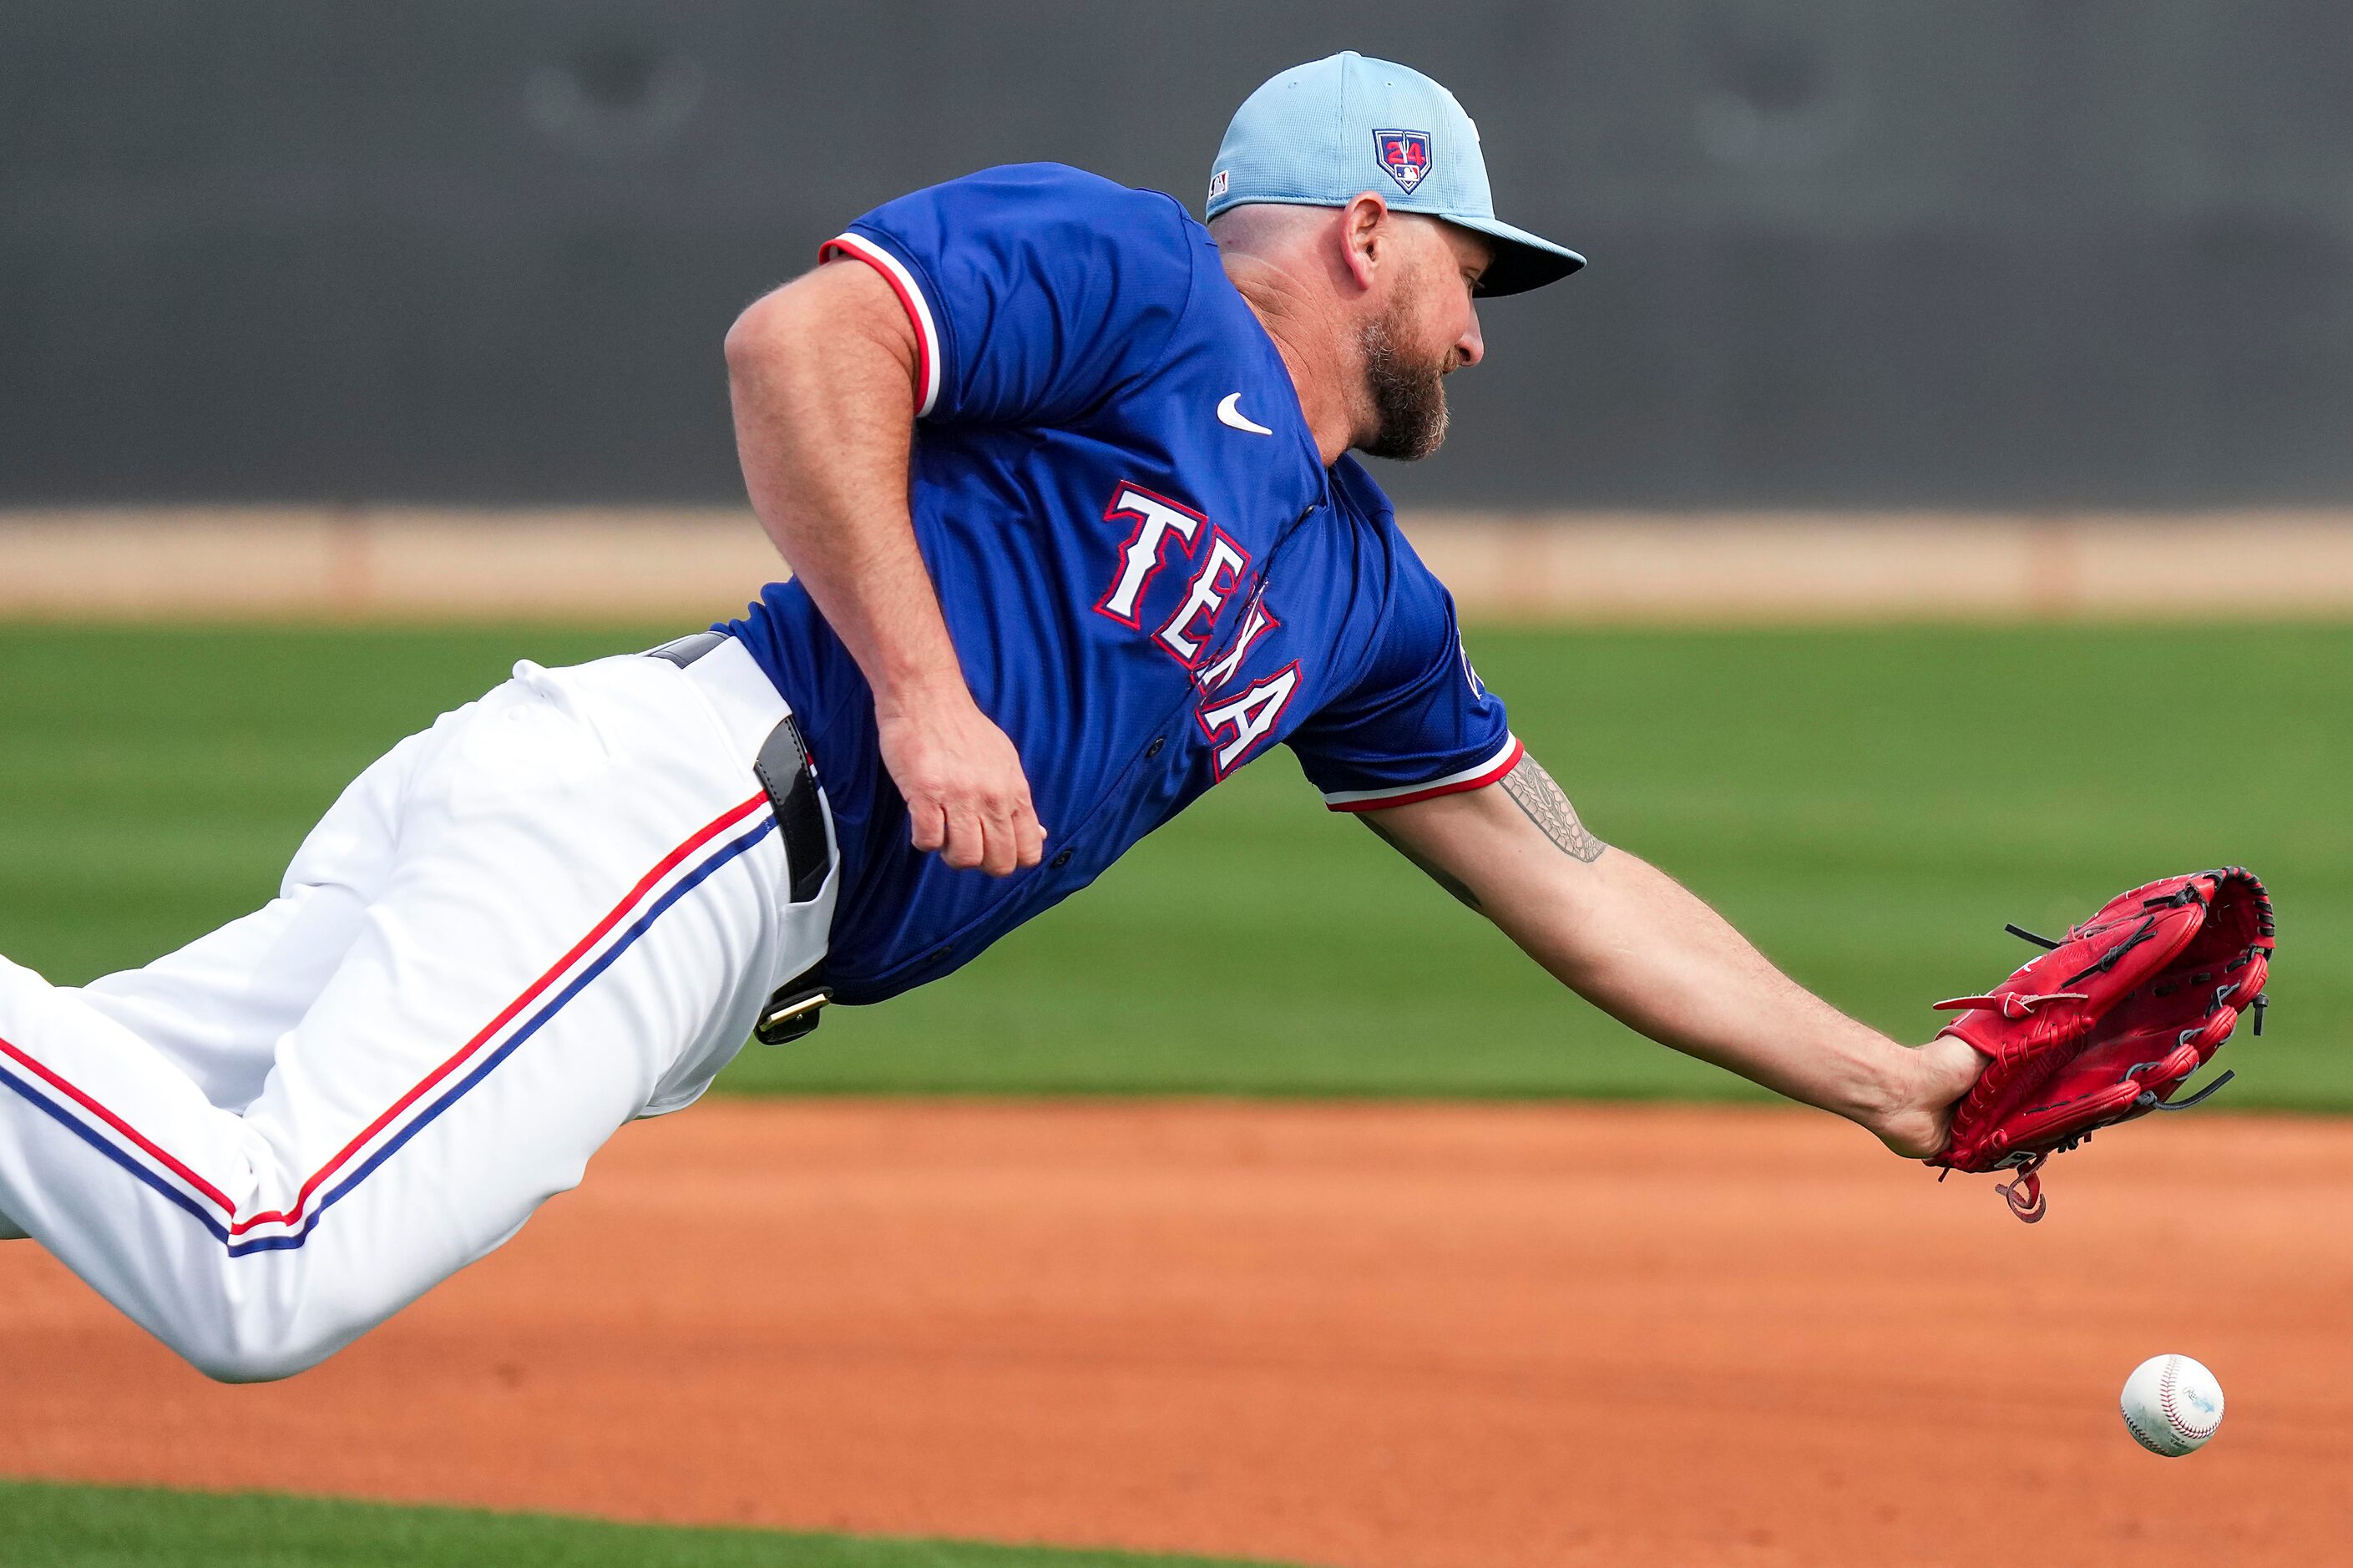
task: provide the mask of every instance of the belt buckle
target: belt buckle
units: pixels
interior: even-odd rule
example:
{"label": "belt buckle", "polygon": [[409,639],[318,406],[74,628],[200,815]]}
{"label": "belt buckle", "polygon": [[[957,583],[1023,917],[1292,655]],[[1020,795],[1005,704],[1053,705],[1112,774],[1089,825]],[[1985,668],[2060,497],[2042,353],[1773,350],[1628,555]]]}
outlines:
{"label": "belt buckle", "polygon": [[752,1034],[763,1045],[780,1046],[798,1040],[815,1030],[821,1021],[822,1009],[832,1000],[831,987],[820,984],[796,989],[789,987],[778,990],[767,1002]]}

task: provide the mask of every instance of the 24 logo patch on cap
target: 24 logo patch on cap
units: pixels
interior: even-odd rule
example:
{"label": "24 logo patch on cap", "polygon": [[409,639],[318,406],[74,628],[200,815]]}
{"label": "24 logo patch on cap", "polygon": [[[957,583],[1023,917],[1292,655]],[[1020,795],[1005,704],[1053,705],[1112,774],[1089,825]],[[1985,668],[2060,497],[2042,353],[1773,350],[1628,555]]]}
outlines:
{"label": "24 logo patch on cap", "polygon": [[1426,132],[1400,130],[1376,130],[1377,159],[1405,193],[1410,195],[1429,174],[1431,162],[1430,134]]}

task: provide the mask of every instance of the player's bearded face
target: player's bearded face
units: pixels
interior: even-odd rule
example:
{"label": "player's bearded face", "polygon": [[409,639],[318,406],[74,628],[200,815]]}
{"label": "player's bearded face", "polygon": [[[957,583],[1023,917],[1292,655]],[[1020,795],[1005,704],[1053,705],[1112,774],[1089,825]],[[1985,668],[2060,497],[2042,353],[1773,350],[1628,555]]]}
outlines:
{"label": "player's bearded face", "polygon": [[1424,458],[1438,450],[1448,432],[1449,414],[1442,377],[1453,368],[1458,355],[1451,342],[1434,350],[1425,346],[1428,308],[1433,288],[1444,286],[1444,274],[1433,278],[1426,267],[1409,287],[1398,289],[1388,310],[1364,326],[1358,338],[1374,428],[1356,446],[1370,456],[1404,460]]}

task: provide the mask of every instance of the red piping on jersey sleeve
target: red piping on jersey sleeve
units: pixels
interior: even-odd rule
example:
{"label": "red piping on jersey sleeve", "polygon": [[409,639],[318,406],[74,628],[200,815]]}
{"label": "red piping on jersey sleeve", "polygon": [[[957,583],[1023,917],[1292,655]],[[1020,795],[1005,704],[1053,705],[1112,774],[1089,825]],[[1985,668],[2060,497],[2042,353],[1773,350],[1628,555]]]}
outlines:
{"label": "red piping on jersey sleeve", "polygon": [[940,388],[941,361],[936,327],[918,283],[906,267],[888,252],[853,233],[845,233],[821,245],[818,255],[820,265],[839,254],[866,263],[882,277],[899,300],[916,332],[918,359],[915,392],[917,418],[930,415]]}
{"label": "red piping on jersey sleeve", "polygon": [[1499,759],[1455,776],[1419,786],[1402,786],[1390,792],[1348,792],[1345,799],[1326,798],[1327,810],[1354,813],[1385,809],[1484,787],[1502,779],[1518,764],[1525,755],[1525,745],[1514,735]]}

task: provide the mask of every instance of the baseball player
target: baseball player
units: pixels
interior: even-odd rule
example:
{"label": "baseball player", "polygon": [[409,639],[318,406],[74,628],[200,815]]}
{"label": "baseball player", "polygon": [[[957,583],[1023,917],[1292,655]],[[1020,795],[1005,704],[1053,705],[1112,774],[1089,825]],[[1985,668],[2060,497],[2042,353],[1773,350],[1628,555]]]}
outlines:
{"label": "baseball player", "polygon": [[734,622],[656,650],[557,670],[534,667],[397,746],[352,784],[299,849],[275,901],[147,967],[68,989],[0,961],[0,1213],[192,1363],[223,1380],[279,1378],[314,1363],[509,1237],[623,1123],[692,1102],[750,1033],[780,1041],[814,1027],[826,1003],[871,1004],[953,972],[1015,926],[1086,887],[1134,842],[1275,744],[1290,745],[1328,805],[1361,819],[1577,992],[1651,1037],[1860,1122],[1902,1153],[1932,1154],[1980,1058],[1956,1038],[1905,1048],[1809,995],[1670,879],[1593,836],[1463,657],[1450,596],[1414,555],[1355,451],[1409,459],[1435,450],[1447,428],[1443,377],[1482,355],[1476,302],[1562,279],[1582,258],[1495,217],[1475,125],[1444,88],[1406,68],[1345,53],[1278,75],[1240,109],[1211,166],[1206,228],[1174,200],[1054,164],[997,168],[887,203],[827,244],[818,268],[749,307],[726,339],[741,459],[753,505],[794,572]]}

